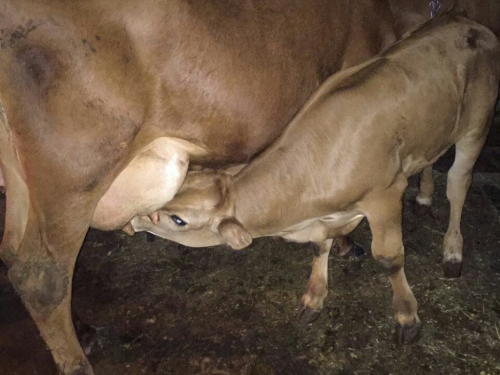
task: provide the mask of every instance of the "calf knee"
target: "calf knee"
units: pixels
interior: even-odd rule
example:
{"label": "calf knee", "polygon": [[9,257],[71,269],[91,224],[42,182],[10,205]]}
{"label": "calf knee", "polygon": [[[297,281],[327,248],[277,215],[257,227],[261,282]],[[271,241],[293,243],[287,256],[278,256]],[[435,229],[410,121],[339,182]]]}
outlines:
{"label": "calf knee", "polygon": [[27,308],[32,311],[44,315],[49,315],[67,297],[70,286],[68,271],[65,267],[50,260],[38,260],[25,262],[17,261],[10,268],[8,272],[8,276],[14,287],[22,299]]}

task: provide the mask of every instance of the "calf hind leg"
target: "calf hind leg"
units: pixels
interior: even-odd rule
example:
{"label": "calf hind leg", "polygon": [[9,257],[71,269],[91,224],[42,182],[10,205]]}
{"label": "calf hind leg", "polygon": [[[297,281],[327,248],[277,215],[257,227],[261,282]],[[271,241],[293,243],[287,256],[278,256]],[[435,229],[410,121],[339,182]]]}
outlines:
{"label": "calf hind leg", "polygon": [[444,238],[444,250],[443,259],[444,273],[446,277],[453,278],[460,277],[462,270],[462,261],[463,239],[460,226],[462,212],[468,190],[472,180],[472,169],[480,153],[485,141],[486,135],[479,137],[474,134],[465,137],[456,143],[456,152],[454,162],[448,173],[447,182],[447,196],[450,206],[450,215],[448,228]]}
{"label": "calf hind leg", "polygon": [[420,328],[420,320],[417,314],[417,302],[407,282],[404,270],[405,259],[401,225],[402,215],[402,195],[406,187],[406,181],[405,177],[399,177],[391,188],[383,192],[370,197],[365,209],[373,237],[372,242],[372,253],[375,259],[379,261],[389,273],[389,278],[393,291],[393,306],[395,310],[396,322],[396,339],[399,344],[410,342],[417,338]]}

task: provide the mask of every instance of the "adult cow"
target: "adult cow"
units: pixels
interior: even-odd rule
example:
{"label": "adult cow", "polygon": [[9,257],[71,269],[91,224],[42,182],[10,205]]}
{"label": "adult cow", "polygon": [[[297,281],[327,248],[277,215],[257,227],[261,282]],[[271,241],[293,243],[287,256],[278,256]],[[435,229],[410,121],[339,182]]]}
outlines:
{"label": "adult cow", "polygon": [[[394,40],[392,10],[387,1],[373,0],[348,1],[315,0],[300,2],[285,0],[258,1],[118,0],[103,1],[93,0],[60,1],[0,0],[0,158],[7,189],[6,225],[0,255],[9,268],[9,277],[35,321],[61,372],[65,374],[92,374],[92,370],[76,338],[70,316],[71,283],[75,261],[88,226],[109,230],[120,227],[134,216],[147,213],[161,207],[173,196],[184,179],[189,163],[214,166],[245,162],[272,142],[281,132],[313,90],[333,72],[366,59]],[[425,19],[430,15],[425,4],[425,8],[417,7]],[[413,20],[415,11],[412,6],[408,18]],[[498,7],[495,0],[488,7]]]}

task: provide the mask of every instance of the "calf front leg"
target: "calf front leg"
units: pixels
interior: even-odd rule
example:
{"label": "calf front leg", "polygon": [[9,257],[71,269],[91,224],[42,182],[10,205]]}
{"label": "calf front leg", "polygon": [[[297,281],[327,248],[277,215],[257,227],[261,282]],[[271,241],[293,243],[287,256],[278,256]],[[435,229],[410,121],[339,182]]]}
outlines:
{"label": "calf front leg", "polygon": [[314,244],[314,254],[312,270],[306,289],[306,291],[302,297],[301,303],[298,310],[298,318],[304,323],[310,323],[318,318],[322,310],[324,301],[328,292],[327,282],[328,278],[328,259],[333,240],[329,239],[318,244]]}
{"label": "calf front leg", "polygon": [[372,253],[375,259],[380,262],[389,273],[389,278],[393,291],[393,306],[395,310],[396,326],[396,339],[399,344],[410,342],[417,337],[420,327],[420,320],[417,314],[417,302],[407,282],[404,270],[405,259],[401,225],[402,217],[402,195],[406,186],[406,178],[400,176],[390,188],[383,192],[371,197],[367,207],[367,215],[373,238],[372,243]]}

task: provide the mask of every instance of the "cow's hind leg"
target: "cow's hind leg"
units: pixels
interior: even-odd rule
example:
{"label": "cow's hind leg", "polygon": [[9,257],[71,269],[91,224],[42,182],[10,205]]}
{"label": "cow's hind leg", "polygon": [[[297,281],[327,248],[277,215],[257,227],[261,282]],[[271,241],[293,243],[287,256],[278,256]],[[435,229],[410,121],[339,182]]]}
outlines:
{"label": "cow's hind leg", "polygon": [[307,284],[306,291],[303,296],[298,311],[298,318],[304,323],[309,323],[318,318],[323,307],[323,303],[327,295],[328,291],[327,281],[328,279],[328,259],[333,240],[329,239],[324,241],[319,244],[315,244],[313,262],[311,275]]}
{"label": "cow's hind leg", "polygon": [[423,216],[431,213],[432,196],[434,192],[433,173],[432,174],[433,166],[431,165],[423,169],[420,175],[419,190],[416,200],[415,212],[417,216]]}
{"label": "cow's hind leg", "polygon": [[482,134],[478,137],[475,133],[466,136],[456,143],[456,150],[454,162],[448,173],[447,182],[447,196],[450,206],[450,212],[449,225],[444,238],[444,250],[443,259],[444,273],[446,277],[453,278],[460,277],[462,270],[462,261],[463,239],[460,228],[461,216],[467,193],[472,181],[472,170],[484,144],[486,138],[486,134]]}
{"label": "cow's hind leg", "polygon": [[27,224],[19,247],[14,258],[10,258],[10,265],[8,273],[9,278],[36,324],[44,340],[51,351],[54,359],[61,373],[65,375],[92,375],[93,371],[77,339],[71,319],[71,291],[74,266],[81,245],[88,227],[91,217],[78,216],[79,212],[73,217],[64,214],[64,208],[72,204],[71,200],[59,199],[60,209],[43,209],[43,201],[37,209],[30,205]]}
{"label": "cow's hind leg", "polygon": [[404,270],[405,259],[401,225],[402,219],[402,196],[407,184],[405,176],[399,176],[393,185],[385,191],[373,194],[367,199],[364,209],[367,215],[372,234],[372,253],[375,259],[381,263],[387,271],[393,291],[393,305],[396,317],[396,339],[399,344],[410,342],[417,337],[420,329],[420,322],[417,312],[417,302],[407,282]]}

